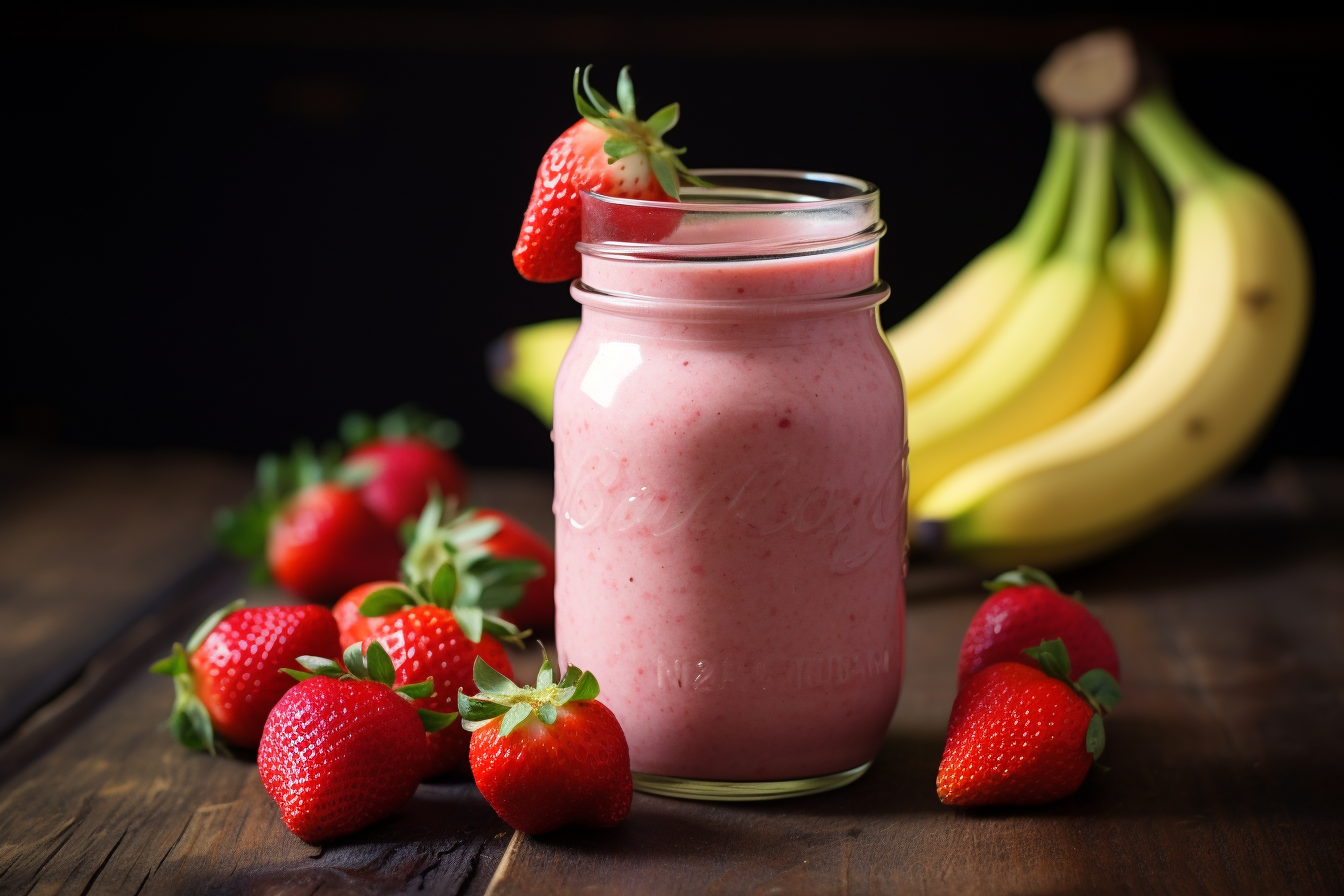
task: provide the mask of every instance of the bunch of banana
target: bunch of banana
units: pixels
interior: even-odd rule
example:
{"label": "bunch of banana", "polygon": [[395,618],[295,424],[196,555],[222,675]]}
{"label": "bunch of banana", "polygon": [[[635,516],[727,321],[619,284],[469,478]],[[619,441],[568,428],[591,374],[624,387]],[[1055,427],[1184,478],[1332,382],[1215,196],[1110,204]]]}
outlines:
{"label": "bunch of banana", "polygon": [[[914,370],[926,355],[899,356],[909,378],[932,377],[934,385],[909,403],[911,509],[915,542],[996,567],[1015,564],[1056,565],[1085,559],[1151,526],[1241,456],[1271,414],[1290,379],[1301,350],[1309,313],[1310,267],[1302,235],[1292,213],[1272,186],[1219,156],[1185,121],[1165,91],[1144,83],[1134,46],[1123,32],[1105,32],[1062,46],[1043,69],[1037,87],[1058,116],[1084,120],[1069,218],[1059,246],[1025,279],[1006,278],[997,291],[1012,290],[988,333],[948,371]],[[1125,226],[1100,250],[1109,226],[1095,171],[1113,153],[1124,206]],[[1176,201],[1168,256],[1167,206],[1146,159]],[[962,341],[951,320],[944,334],[926,329],[920,338]],[[907,344],[914,317],[891,333],[893,345]],[[1116,120],[1132,141],[1114,144],[1106,120]]]}

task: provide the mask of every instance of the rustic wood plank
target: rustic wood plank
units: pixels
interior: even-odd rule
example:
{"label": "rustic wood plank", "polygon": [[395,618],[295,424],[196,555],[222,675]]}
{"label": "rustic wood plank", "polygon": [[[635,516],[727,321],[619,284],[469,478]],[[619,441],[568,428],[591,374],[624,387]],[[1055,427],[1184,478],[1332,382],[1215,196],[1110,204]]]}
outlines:
{"label": "rustic wood plank", "polygon": [[921,571],[911,599],[905,692],[881,754],[867,778],[847,789],[808,798],[755,805],[700,804],[638,795],[629,821],[611,832],[564,831],[538,838],[515,835],[488,891],[491,896],[534,893],[997,893],[1002,892],[1343,893],[1344,777],[1331,758],[1344,733],[1344,519],[1326,496],[1340,491],[1281,471],[1264,486],[1223,488],[1135,548],[1065,578],[1069,587],[1081,587],[1118,640],[1127,698],[1108,725],[1107,774],[1092,774],[1076,796],[1036,809],[950,810],[936,800],[933,783],[954,688],[956,646],[981,596],[955,571]]}
{"label": "rustic wood plank", "polygon": [[0,740],[73,680],[89,661],[144,616],[171,599],[173,586],[210,558],[210,519],[217,506],[236,500],[246,490],[250,475],[241,465],[217,459],[175,454],[97,455],[68,454],[44,458],[10,452],[0,458],[4,500],[0,505],[0,652],[7,658],[8,672],[0,678]]}

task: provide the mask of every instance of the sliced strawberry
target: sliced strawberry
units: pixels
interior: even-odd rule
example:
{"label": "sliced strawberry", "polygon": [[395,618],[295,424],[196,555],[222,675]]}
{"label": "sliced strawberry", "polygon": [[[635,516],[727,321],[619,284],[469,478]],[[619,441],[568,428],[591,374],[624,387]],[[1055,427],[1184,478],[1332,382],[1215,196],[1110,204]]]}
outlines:
{"label": "sliced strawberry", "polygon": [[[637,118],[629,65],[621,70],[617,87],[618,106],[611,103],[589,85],[590,66],[582,71],[583,97],[580,93],[580,70],[576,68],[573,83],[574,100],[582,118],[552,143],[540,164],[513,256],[516,268],[524,278],[538,282],[554,282],[577,278],[581,272],[580,257],[574,248],[582,236],[581,195],[585,190],[622,198],[665,201],[678,201],[680,182],[704,186],[705,182],[692,175],[679,158],[685,150],[667,146],[661,137],[679,121],[679,104],[671,103],[643,122]],[[676,217],[663,216],[650,226],[635,215],[630,222],[628,242],[659,242],[677,225]]]}

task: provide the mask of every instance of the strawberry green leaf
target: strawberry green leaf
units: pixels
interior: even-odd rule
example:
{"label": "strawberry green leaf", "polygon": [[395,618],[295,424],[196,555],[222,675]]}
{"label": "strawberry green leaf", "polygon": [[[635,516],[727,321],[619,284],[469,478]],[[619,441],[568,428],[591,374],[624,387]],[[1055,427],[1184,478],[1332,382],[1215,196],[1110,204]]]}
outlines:
{"label": "strawberry green leaf", "polygon": [[660,185],[666,193],[675,198],[679,197],[677,176],[672,167],[662,155],[652,153],[649,157],[652,169]]}
{"label": "strawberry green leaf", "polygon": [[346,671],[333,659],[315,656],[306,655],[297,657],[297,660],[309,673],[331,678],[340,678]]}
{"label": "strawberry green leaf", "polygon": [[268,452],[261,455],[258,460],[256,472],[256,481],[258,490],[265,498],[280,498],[288,489],[286,464],[277,454]]}
{"label": "strawberry green leaf", "polygon": [[421,708],[417,710],[417,714],[420,718],[425,731],[431,733],[441,730],[458,719],[458,713],[441,713]]}
{"label": "strawberry green leaf", "polygon": [[179,676],[174,678],[175,690],[175,697],[173,709],[169,719],[169,727],[176,740],[190,749],[215,753],[215,743],[212,724],[207,710],[194,692],[194,686],[190,676]]}
{"label": "strawberry green leaf", "polygon": [[510,709],[508,705],[473,698],[469,697],[459,689],[458,696],[458,710],[463,720],[476,722],[483,721],[505,714]]}
{"label": "strawberry green leaf", "polygon": [[447,608],[452,606],[458,590],[458,578],[456,570],[451,562],[446,562],[441,564],[434,574],[430,586],[430,598],[436,605]]}
{"label": "strawberry green leaf", "polygon": [[359,611],[365,617],[380,617],[397,611],[407,606],[415,603],[413,595],[406,588],[390,586],[372,591],[360,604]]}
{"label": "strawberry green leaf", "polygon": [[1100,714],[1094,714],[1088,726],[1085,737],[1085,748],[1092,755],[1094,762],[1099,761],[1105,746],[1105,739],[1104,724]]}
{"label": "strawberry green leaf", "polygon": [[595,699],[599,694],[599,686],[597,680],[591,672],[584,671],[574,686],[575,690],[570,700],[588,700]]}
{"label": "strawberry green leaf", "polygon": [[214,524],[216,541],[233,556],[243,559],[264,558],[271,519],[277,508],[276,502],[263,500],[254,496],[239,508],[221,508],[215,513]]}
{"label": "strawberry green leaf", "polygon": [[1046,674],[1063,681],[1072,684],[1070,677],[1071,665],[1065,645],[1061,639],[1043,640],[1039,646],[1023,649],[1022,653],[1036,660]]}
{"label": "strawberry green leaf", "polygon": [[582,670],[571,663],[567,668],[565,674],[560,683],[560,687],[572,687],[576,686],[582,674]]}
{"label": "strawberry green leaf", "polygon": [[299,683],[310,678],[315,677],[315,673],[283,667],[279,670],[293,678]]}
{"label": "strawberry green leaf", "polygon": [[499,532],[503,524],[497,519],[491,518],[471,519],[475,511],[469,510],[449,525],[449,539],[451,543],[462,549],[485,542]]}
{"label": "strawberry green leaf", "polygon": [[332,479],[339,484],[352,489],[357,489],[366,484],[380,473],[382,467],[381,463],[369,457],[341,464],[333,473]]}
{"label": "strawberry green leaf", "polygon": [[1076,683],[1078,687],[1091,696],[1092,700],[1106,713],[1111,713],[1122,698],[1120,687],[1114,678],[1107,670],[1097,668],[1089,671],[1080,676]]}
{"label": "strawberry green leaf", "polygon": [[502,641],[512,644],[518,647],[523,647],[523,639],[527,637],[532,633],[530,629],[525,631],[521,630],[514,624],[497,616],[483,614],[482,621],[483,631]]}
{"label": "strawberry green leaf", "polygon": [[588,64],[583,71],[583,87],[586,94],[593,106],[601,112],[604,117],[609,116],[611,111],[617,107],[615,106],[591,86],[589,79],[590,73],[593,66]]}
{"label": "strawberry green leaf", "polygon": [[630,119],[636,119],[636,111],[635,98],[632,79],[629,73],[630,65],[625,65],[619,72],[617,86],[617,97],[622,115]]}
{"label": "strawberry green leaf", "polygon": [[412,700],[430,697],[434,691],[434,683],[432,678],[416,683],[408,684],[393,688],[396,692]]}
{"label": "strawberry green leaf", "polygon": [[536,680],[536,689],[541,689],[550,687],[553,683],[553,670],[548,657],[543,649],[543,661],[539,669]]}
{"label": "strawberry green leaf", "polygon": [[518,703],[509,708],[502,718],[500,726],[500,736],[508,736],[516,727],[524,722],[533,713],[533,707],[526,703]]}
{"label": "strawberry green leaf", "polygon": [[525,592],[521,585],[511,584],[492,584],[480,590],[474,602],[484,609],[507,609],[516,605],[522,598]]}
{"label": "strawberry green leaf", "polygon": [[217,610],[205,619],[192,634],[185,647],[186,654],[192,654],[201,645],[206,638],[223,619],[244,606],[246,602],[240,598]]}
{"label": "strawberry green leaf", "polygon": [[544,724],[551,725],[556,721],[557,715],[557,711],[556,706],[550,703],[543,703],[536,708],[537,716]]}
{"label": "strawberry green leaf", "polygon": [[557,691],[553,701],[556,706],[561,706],[569,702],[573,697],[576,689],[573,685],[567,687],[563,687]]}
{"label": "strawberry green leaf", "polygon": [[491,667],[483,658],[478,655],[473,663],[473,679],[480,694],[503,696],[519,694],[522,689],[509,678]]}
{"label": "strawberry green leaf", "polygon": [[605,112],[601,112],[589,101],[580,94],[580,87],[581,69],[576,66],[573,79],[573,94],[577,110],[584,119],[600,128],[607,119]]}
{"label": "strawberry green leaf", "polygon": [[1020,566],[1015,570],[1003,573],[996,577],[982,583],[983,587],[992,592],[997,592],[1009,587],[1020,587],[1030,585],[1043,585],[1058,593],[1059,587],[1049,575],[1038,569],[1027,566]]}
{"label": "strawberry green leaf", "polygon": [[656,112],[646,121],[646,126],[655,136],[660,137],[677,124],[679,119],[679,103],[672,103]]}
{"label": "strawberry green leaf", "polygon": [[474,643],[479,642],[483,633],[484,616],[483,611],[478,607],[469,606],[465,607],[460,606],[452,609],[452,613],[466,637]]}
{"label": "strawberry green leaf", "polygon": [[345,667],[352,676],[359,679],[368,679],[368,674],[360,643],[356,642],[346,649],[343,655],[343,660]]}
{"label": "strawberry green leaf", "polygon": [[613,137],[605,141],[603,149],[607,156],[607,163],[611,164],[623,158],[638,152],[640,148],[637,144]]}
{"label": "strawberry green leaf", "polygon": [[395,668],[384,646],[379,641],[372,641],[367,648],[366,657],[366,666],[369,679],[391,687],[395,682]]}
{"label": "strawberry green leaf", "polygon": [[342,440],[347,446],[352,448],[376,437],[377,433],[377,428],[372,418],[368,415],[361,412],[349,412],[342,417],[339,423],[338,430]]}
{"label": "strawberry green leaf", "polygon": [[186,655],[181,644],[175,643],[171,655],[156,662],[150,667],[150,671],[155,674],[168,675],[186,675],[190,670]]}
{"label": "strawberry green leaf", "polygon": [[484,586],[496,585],[524,584],[544,575],[544,567],[537,561],[525,559],[503,559],[487,556],[474,561],[470,567],[470,572],[480,578]]}

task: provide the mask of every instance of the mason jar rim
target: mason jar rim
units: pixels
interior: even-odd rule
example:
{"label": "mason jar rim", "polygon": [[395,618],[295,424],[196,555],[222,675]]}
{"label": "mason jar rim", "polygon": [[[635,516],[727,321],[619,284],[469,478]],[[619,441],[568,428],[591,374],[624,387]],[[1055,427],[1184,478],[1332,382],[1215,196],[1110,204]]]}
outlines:
{"label": "mason jar rim", "polygon": [[880,191],[874,183],[857,178],[826,173],[779,169],[697,169],[695,173],[716,183],[713,188],[684,187],[684,201],[644,200],[609,196],[589,191],[583,193],[582,235],[576,250],[588,259],[670,261],[697,261],[763,259],[838,251],[876,242],[886,230],[880,216]]}
{"label": "mason jar rim", "polygon": [[[699,168],[690,170],[693,175],[712,182],[715,177],[755,177],[763,179],[792,180],[814,184],[828,184],[854,189],[854,194],[838,197],[806,196],[801,193],[796,201],[774,200],[761,202],[689,203],[702,206],[695,211],[712,211],[718,213],[759,214],[765,211],[815,211],[874,201],[881,194],[877,185],[864,179],[830,173],[788,169],[742,168]],[[592,190],[584,190],[580,195],[602,203],[652,209],[678,209],[685,212],[688,203],[676,201],[638,199],[606,195]],[[681,187],[683,194],[694,196],[710,195],[721,187],[701,188],[693,187]]]}

